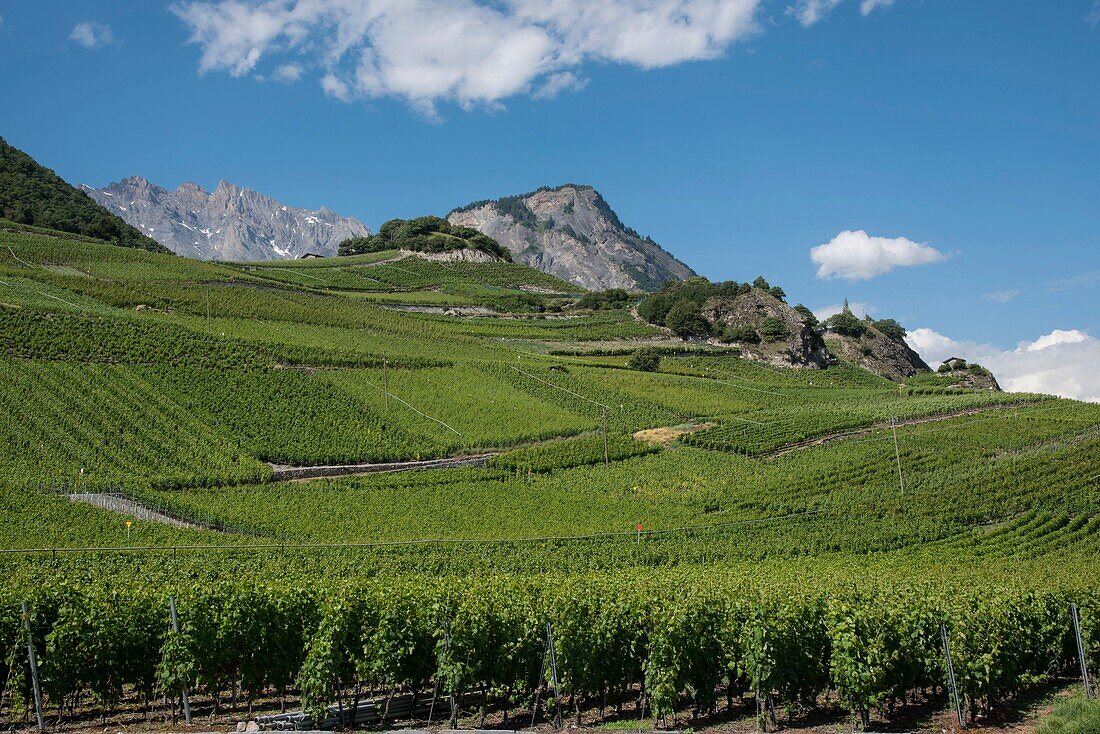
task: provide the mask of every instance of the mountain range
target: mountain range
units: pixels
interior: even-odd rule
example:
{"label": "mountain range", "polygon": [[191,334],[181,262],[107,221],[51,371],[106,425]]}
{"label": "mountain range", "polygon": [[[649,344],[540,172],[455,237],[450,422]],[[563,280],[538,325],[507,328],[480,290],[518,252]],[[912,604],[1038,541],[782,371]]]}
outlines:
{"label": "mountain range", "polygon": [[[335,213],[324,207],[314,211],[292,207],[260,193],[222,180],[211,193],[194,183],[184,183],[173,191],[154,184],[138,175],[99,188],[81,187],[94,201],[179,255],[204,259],[240,261],[300,258],[307,253],[332,257],[342,241],[371,234],[361,221]],[[629,290],[657,290],[664,282],[693,276],[693,270],[652,241],[624,224],[596,189],[585,185],[568,184],[493,200],[478,201],[451,211],[447,218],[451,224],[471,227],[494,239],[511,252],[513,259],[588,289],[623,288]]]}
{"label": "mountain range", "polygon": [[223,179],[211,193],[189,181],[172,190],[158,186],[139,176],[131,176],[101,188],[84,185],[83,190],[95,201],[177,254],[201,259],[239,261],[283,259],[294,259],[310,253],[323,256],[335,256],[339,244],[345,239],[370,235],[368,228],[357,219],[341,216],[324,207],[314,210],[291,207],[252,189],[239,187]]}

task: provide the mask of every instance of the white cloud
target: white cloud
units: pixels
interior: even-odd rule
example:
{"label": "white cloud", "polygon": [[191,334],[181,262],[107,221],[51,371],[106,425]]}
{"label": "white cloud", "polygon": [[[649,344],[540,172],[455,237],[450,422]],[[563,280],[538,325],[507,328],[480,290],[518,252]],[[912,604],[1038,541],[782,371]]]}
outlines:
{"label": "white cloud", "polygon": [[304,71],[303,67],[299,64],[295,63],[286,63],[277,67],[272,75],[272,79],[279,82],[289,84],[299,81]]}
{"label": "white cloud", "polygon": [[841,0],[800,0],[787,8],[787,13],[794,16],[803,27],[809,27],[820,21],[833,9],[839,4]]}
{"label": "white cloud", "polygon": [[321,86],[325,93],[329,96],[342,101],[350,101],[352,97],[351,92],[347,85],[333,74],[329,73],[324,76],[320,81]]}
{"label": "white cloud", "polygon": [[114,42],[113,32],[110,26],[92,21],[85,21],[76,24],[70,34],[69,39],[88,49],[96,49],[110,44]]}
{"label": "white cloud", "polygon": [[893,4],[895,0],[861,0],[860,9],[862,15],[867,16],[877,8],[880,7],[887,7]]}
{"label": "white cloud", "polygon": [[1056,329],[1049,334],[1040,337],[1033,342],[1025,344],[1020,348],[1030,352],[1039,351],[1054,346],[1062,344],[1074,344],[1083,342],[1088,340],[1088,335],[1082,331],[1076,330],[1064,330]]}
{"label": "white cloud", "polygon": [[223,71],[237,77],[253,73],[260,61],[292,52],[311,55],[323,71],[320,81],[327,94],[341,100],[396,96],[430,116],[439,101],[452,101],[467,109],[476,106],[496,108],[502,100],[517,94],[549,95],[584,86],[577,69],[586,62],[613,62],[649,69],[720,56],[730,44],[756,32],[755,15],[761,0],[501,0],[493,3],[459,0],[187,0],[172,9],[191,31],[190,41],[201,47],[199,72]]}
{"label": "white cloud", "polygon": [[988,344],[954,340],[929,328],[920,328],[909,331],[906,341],[934,368],[946,358],[957,356],[983,365],[992,371],[1004,389],[1014,392],[1033,392],[1057,395],[1092,402],[1100,402],[1100,371],[1094,367],[1100,360],[1100,341],[1079,330],[1055,330],[1032,341],[1020,342],[1014,350],[1003,350]]}
{"label": "white cloud", "polygon": [[822,279],[840,277],[852,281],[869,279],[887,272],[897,267],[912,266],[933,263],[947,259],[947,255],[925,244],[914,242],[904,237],[888,238],[870,236],[864,230],[852,231],[842,231],[829,242],[812,248],[810,252],[811,260],[818,265],[817,277]]}
{"label": "white cloud", "polygon": [[542,85],[531,96],[536,99],[550,99],[555,97],[563,91],[578,91],[587,86],[589,80],[579,78],[572,72],[558,72],[550,75]]}
{"label": "white cloud", "polygon": [[1086,16],[1085,21],[1094,28],[1100,23],[1100,0],[1095,0],[1094,4],[1090,12]]}
{"label": "white cloud", "polygon": [[[820,320],[824,320],[834,315],[841,313],[843,306],[842,302],[821,307],[813,310],[814,315]],[[849,302],[849,308],[853,314],[861,318],[876,311],[876,307],[872,305],[859,302]]]}
{"label": "white cloud", "polygon": [[983,299],[999,303],[1006,303],[1010,301],[1020,294],[1019,289],[1007,289],[1007,290],[991,292],[983,294]]}

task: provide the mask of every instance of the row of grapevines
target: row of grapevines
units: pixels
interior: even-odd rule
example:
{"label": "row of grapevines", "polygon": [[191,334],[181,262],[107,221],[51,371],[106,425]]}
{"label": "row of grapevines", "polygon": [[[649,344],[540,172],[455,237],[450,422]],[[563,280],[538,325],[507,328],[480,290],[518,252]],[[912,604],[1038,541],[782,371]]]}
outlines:
{"label": "row of grapevines", "polygon": [[[629,585],[610,577],[486,578],[475,580],[380,579],[347,586],[240,584],[201,584],[177,590],[181,630],[171,631],[165,592],[146,587],[121,591],[105,586],[79,587],[65,582],[36,592],[31,600],[34,641],[41,655],[41,673],[48,704],[62,708],[86,694],[106,710],[130,692],[144,699],[184,687],[218,701],[237,686],[250,697],[299,685],[306,709],[316,718],[354,693],[401,688],[459,694],[477,689],[488,692],[481,704],[518,705],[544,682],[547,623],[553,631],[560,693],[570,694],[576,705],[617,701],[640,683],[656,715],[673,714],[687,695],[695,715],[713,710],[722,691],[730,698],[750,691],[767,711],[777,706],[813,708],[830,690],[867,725],[874,710],[890,709],[922,689],[942,689],[946,678],[939,628],[948,629],[961,701],[973,718],[1075,664],[1068,602],[1079,601],[1087,635],[1095,634],[1100,602],[1096,589],[1056,592],[999,588],[955,595],[914,586],[792,596],[751,583],[699,582],[687,589],[666,588],[679,577],[657,574]],[[10,590],[0,601],[0,641],[14,653],[6,664],[22,671],[20,616]],[[19,689],[27,684],[24,676],[5,676]],[[1089,637],[1089,654],[1096,656],[1096,639]]]}

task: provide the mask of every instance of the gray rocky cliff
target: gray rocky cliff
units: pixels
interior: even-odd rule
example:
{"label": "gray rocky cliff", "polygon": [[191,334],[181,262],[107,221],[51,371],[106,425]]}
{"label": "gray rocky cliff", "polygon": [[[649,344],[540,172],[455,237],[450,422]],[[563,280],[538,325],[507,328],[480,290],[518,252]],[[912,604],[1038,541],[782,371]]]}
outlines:
{"label": "gray rocky cliff", "polygon": [[99,189],[84,185],[83,190],[99,204],[178,254],[201,259],[242,261],[249,260],[294,259],[309,253],[326,256],[335,255],[339,243],[348,237],[369,235],[367,227],[357,219],[340,216],[326,208],[311,210],[291,207],[253,190],[221,181],[213,192],[208,192],[198,185],[188,182],[171,191],[135,176]]}
{"label": "gray rocky cliff", "polygon": [[895,382],[901,382],[906,378],[924,372],[929,372],[930,368],[919,355],[902,340],[891,338],[867,323],[866,330],[859,338],[828,332],[826,338],[830,354]]}
{"label": "gray rocky cliff", "polygon": [[[720,343],[732,343],[741,349],[743,356],[750,359],[760,359],[782,365],[820,367],[826,365],[827,359],[823,344],[810,326],[805,323],[803,317],[789,305],[765,289],[754,288],[734,298],[711,298],[703,305],[702,315],[721,336]],[[774,336],[768,334],[768,324],[783,326]],[[751,336],[751,340],[737,339],[738,330]]]}
{"label": "gray rocky cliff", "polygon": [[524,195],[474,203],[453,211],[447,217],[452,224],[470,226],[493,238],[510,251],[514,260],[592,290],[619,288],[630,290],[657,290],[667,280],[681,280],[694,275],[692,270],[653,241],[626,227],[598,192],[591,186],[569,185],[542,189]]}

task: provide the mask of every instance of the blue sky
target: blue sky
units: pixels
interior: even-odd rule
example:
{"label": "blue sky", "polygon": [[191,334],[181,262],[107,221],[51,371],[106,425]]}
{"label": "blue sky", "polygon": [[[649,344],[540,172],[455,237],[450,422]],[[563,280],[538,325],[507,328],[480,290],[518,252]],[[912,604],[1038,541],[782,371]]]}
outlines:
{"label": "blue sky", "polygon": [[[385,12],[379,0],[211,0],[187,3],[0,0],[0,134],[73,182],[100,185],[136,173],[171,188],[188,179],[212,188],[222,177],[299,206],[326,206],[376,227],[387,218],[444,212],[467,202],[569,181],[596,185],[624,220],[712,279],[750,279],[761,273],[816,310],[848,298],[913,329],[926,328],[960,346],[1009,352],[1059,329],[1090,345],[1100,328],[1100,2],[1092,0],[969,2],[926,0],[616,0],[603,3],[451,0],[411,0]],[[937,261],[891,269],[864,279],[820,276],[810,250],[850,230],[867,234],[856,243],[855,258],[882,241],[935,248]]]}

